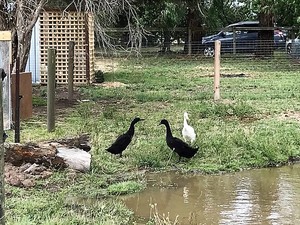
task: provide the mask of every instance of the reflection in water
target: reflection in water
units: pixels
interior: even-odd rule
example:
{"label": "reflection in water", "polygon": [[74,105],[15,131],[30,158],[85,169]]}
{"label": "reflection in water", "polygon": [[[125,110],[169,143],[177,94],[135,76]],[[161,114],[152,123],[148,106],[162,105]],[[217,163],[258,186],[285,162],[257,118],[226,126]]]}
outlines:
{"label": "reflection in water", "polygon": [[175,219],[178,215],[178,221],[182,224],[206,224],[210,225],[219,224],[239,224],[243,225],[254,224],[271,225],[294,224],[300,224],[300,164],[288,167],[253,170],[231,174],[207,176],[202,175],[194,176],[184,176],[174,173],[150,174],[148,178],[148,188],[144,192],[126,196],[123,199],[126,204],[129,208],[133,209],[137,218],[142,219],[144,223],[149,220],[150,214],[150,208],[149,204],[157,203],[157,209],[160,215],[169,213],[170,219]]}
{"label": "reflection in water", "polygon": [[189,189],[186,187],[184,187],[183,190],[183,195],[184,201],[182,202],[187,203],[188,203],[188,194],[189,196],[188,192],[189,194]]}
{"label": "reflection in water", "polygon": [[220,223],[221,224],[228,224],[233,222],[243,224],[250,224],[254,222],[256,213],[255,210],[256,209],[253,197],[254,197],[252,192],[251,194],[251,185],[250,180],[246,178],[242,178],[238,183],[236,186],[235,194],[234,192],[235,197],[228,206],[223,208],[225,208],[221,213],[222,217]]}

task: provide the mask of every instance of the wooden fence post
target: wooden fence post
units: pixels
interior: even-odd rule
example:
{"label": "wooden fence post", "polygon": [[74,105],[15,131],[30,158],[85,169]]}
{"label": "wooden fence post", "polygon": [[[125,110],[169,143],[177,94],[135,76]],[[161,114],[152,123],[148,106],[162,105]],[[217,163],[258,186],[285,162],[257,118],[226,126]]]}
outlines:
{"label": "wooden fence post", "polygon": [[3,121],[3,111],[2,92],[3,92],[2,87],[2,80],[0,76],[0,136],[1,134],[0,139],[0,224],[3,225],[5,224],[5,197],[4,178],[4,147],[3,142],[4,142],[3,138],[4,134]]}
{"label": "wooden fence post", "polygon": [[[3,108],[3,102],[8,103],[8,107],[11,107],[8,97],[3,99],[3,92],[10,93],[8,89],[6,89],[10,87],[10,66],[12,62],[11,51],[11,31],[0,31],[0,65],[1,69],[0,80],[0,225],[5,225],[5,185],[4,178],[5,168],[4,170],[5,165],[4,156],[5,152],[4,145],[5,138],[4,127],[4,121],[5,123],[5,128],[9,129],[11,127],[7,123],[11,123],[11,115],[10,108],[7,112],[7,107]],[[4,118],[4,113],[10,117],[8,118]],[[3,83],[4,78],[6,81]]]}
{"label": "wooden fence post", "polygon": [[215,50],[214,67],[214,99],[215,101],[220,99],[220,57],[221,47],[221,43],[218,39],[216,42],[215,40]]}
{"label": "wooden fence post", "polygon": [[50,132],[54,131],[55,127],[55,83],[56,63],[56,50],[54,49],[48,49],[48,56],[47,61],[48,65],[47,84],[47,126],[48,132]]}
{"label": "wooden fence post", "polygon": [[190,27],[188,29],[188,55],[190,56],[192,53],[192,31]]}
{"label": "wooden fence post", "polygon": [[68,50],[69,50],[68,55],[68,99],[69,101],[73,100],[73,96],[74,74],[74,50],[75,42],[70,40]]}
{"label": "wooden fence post", "polygon": [[20,70],[19,72],[20,66],[20,59],[18,56],[16,59],[16,65],[15,82],[15,111],[14,109],[15,115],[14,117],[15,121],[15,143],[20,143],[20,102],[21,98],[20,93]]}

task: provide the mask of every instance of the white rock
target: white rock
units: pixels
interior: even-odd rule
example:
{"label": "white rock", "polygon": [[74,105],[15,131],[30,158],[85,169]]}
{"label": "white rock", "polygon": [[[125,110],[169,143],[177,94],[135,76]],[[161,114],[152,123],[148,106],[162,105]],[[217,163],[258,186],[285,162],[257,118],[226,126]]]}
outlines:
{"label": "white rock", "polygon": [[57,150],[57,156],[58,156],[64,159],[69,168],[83,172],[86,172],[90,170],[91,158],[91,157],[90,153],[87,152],[77,148],[58,147]]}

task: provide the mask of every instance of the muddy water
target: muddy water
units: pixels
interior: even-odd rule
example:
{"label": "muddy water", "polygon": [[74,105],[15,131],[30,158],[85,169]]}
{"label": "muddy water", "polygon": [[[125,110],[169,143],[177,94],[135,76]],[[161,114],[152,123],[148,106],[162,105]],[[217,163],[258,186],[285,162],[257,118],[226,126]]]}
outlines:
{"label": "muddy water", "polygon": [[173,222],[177,216],[178,224],[205,224],[209,225],[220,224],[260,224],[265,225],[269,224],[280,225],[286,224],[290,225],[295,224],[300,224],[300,165],[287,166],[289,167],[260,169],[222,175],[184,176],[174,173],[167,173],[151,174],[147,177],[148,183],[147,189],[143,192],[127,196],[123,200],[128,207],[134,210],[137,220],[141,224],[145,224],[149,219],[151,213],[152,218],[155,211],[150,212],[150,204],[156,204],[156,212],[160,215],[165,214],[166,218],[169,212],[169,217]]}

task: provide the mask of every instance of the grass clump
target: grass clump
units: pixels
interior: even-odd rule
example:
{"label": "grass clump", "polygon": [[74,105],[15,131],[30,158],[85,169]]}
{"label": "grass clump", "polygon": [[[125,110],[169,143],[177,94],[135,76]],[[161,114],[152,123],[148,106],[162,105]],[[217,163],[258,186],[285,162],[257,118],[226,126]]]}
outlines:
{"label": "grass clump", "polygon": [[165,214],[160,214],[156,203],[152,204],[150,204],[150,221],[147,222],[147,225],[175,225],[179,224],[178,217],[177,215],[175,219],[173,222],[170,218],[170,214],[169,213]]}
{"label": "grass clump", "polygon": [[122,182],[110,185],[107,189],[109,194],[116,195],[120,195],[129,194],[141,191],[145,186],[142,184],[138,182],[134,181],[124,181],[126,182]]}
{"label": "grass clump", "polygon": [[230,103],[228,104],[220,102],[221,103],[207,103],[202,105],[199,109],[199,114],[200,118],[217,117],[223,117],[221,118],[232,117],[244,118],[247,117],[255,117],[258,112],[258,110],[257,110],[250,105],[242,101],[240,101],[236,103]]}
{"label": "grass clump", "polygon": [[7,223],[15,225],[30,224],[54,225],[55,224],[59,225],[66,224],[64,225],[79,224],[109,224],[117,222],[119,224],[129,224],[132,218],[132,213],[121,202],[113,200],[99,200],[91,202],[85,201],[79,201],[79,198],[75,201],[71,201],[66,198],[65,194],[59,193],[52,193],[46,194],[44,191],[28,191],[25,196],[22,196],[22,203],[21,205],[18,200],[21,196],[16,195],[11,197],[7,204],[7,208],[6,212],[7,216]]}
{"label": "grass clump", "polygon": [[33,107],[38,106],[46,106],[47,104],[47,99],[43,97],[37,96],[33,96],[32,99],[32,103]]}

